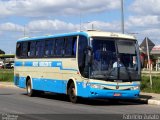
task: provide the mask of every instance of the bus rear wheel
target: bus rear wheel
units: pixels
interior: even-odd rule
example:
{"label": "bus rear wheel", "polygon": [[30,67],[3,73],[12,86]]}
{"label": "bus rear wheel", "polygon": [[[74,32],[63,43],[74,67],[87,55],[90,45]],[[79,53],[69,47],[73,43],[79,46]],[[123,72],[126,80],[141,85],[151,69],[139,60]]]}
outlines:
{"label": "bus rear wheel", "polygon": [[35,95],[35,91],[32,89],[31,80],[29,79],[27,83],[26,89],[27,91],[27,95],[31,97]]}
{"label": "bus rear wheel", "polygon": [[69,99],[72,103],[76,103],[78,101],[78,97],[76,95],[76,91],[74,83],[72,82],[69,87],[68,89],[68,93]]}

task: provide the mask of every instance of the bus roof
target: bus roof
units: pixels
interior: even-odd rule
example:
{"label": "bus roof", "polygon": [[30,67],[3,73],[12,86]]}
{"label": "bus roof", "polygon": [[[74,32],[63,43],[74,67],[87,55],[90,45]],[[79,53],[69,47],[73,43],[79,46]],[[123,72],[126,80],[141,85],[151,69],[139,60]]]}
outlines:
{"label": "bus roof", "polygon": [[114,32],[110,32],[98,31],[94,30],[91,30],[87,31],[88,35],[94,37],[103,37],[116,38],[130,39],[134,39],[135,41],[135,37],[130,35],[124,34]]}
{"label": "bus roof", "polygon": [[61,34],[49,35],[34,37],[25,37],[18,40],[19,41],[26,41],[35,40],[44,39],[51,38],[62,37],[69,36],[82,35],[88,37],[102,37],[117,38],[131,39],[135,40],[135,37],[130,35],[117,33],[113,32],[106,32],[93,30],[89,30],[87,31],[83,31],[77,32],[67,33]]}
{"label": "bus roof", "polygon": [[19,41],[23,41],[36,40],[43,39],[52,38],[61,37],[70,36],[83,35],[88,37],[88,34],[85,32],[81,32],[83,31],[79,32],[75,32],[67,33],[59,34],[51,35],[47,35],[35,37],[25,37],[18,40]]}

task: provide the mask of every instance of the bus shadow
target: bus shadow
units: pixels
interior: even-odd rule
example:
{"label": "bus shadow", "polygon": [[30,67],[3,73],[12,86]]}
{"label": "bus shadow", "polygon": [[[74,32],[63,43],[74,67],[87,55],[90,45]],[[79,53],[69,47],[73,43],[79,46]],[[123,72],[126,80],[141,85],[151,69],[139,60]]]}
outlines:
{"label": "bus shadow", "polygon": [[[48,93],[42,93],[40,94],[34,95],[34,97],[43,98],[48,99],[52,99],[50,100],[54,99],[52,100],[66,101],[67,103],[67,96],[65,95],[60,94]],[[21,94],[29,97],[27,94],[28,93],[23,93]],[[69,101],[68,100],[68,102],[69,102]]]}
{"label": "bus shadow", "polygon": [[[137,101],[139,100],[130,100],[124,99],[126,100],[116,99],[117,100],[113,99],[104,99],[106,100],[102,99],[88,99],[80,98],[77,104],[89,105],[94,106],[114,106],[129,105],[143,105],[148,103]],[[48,93],[43,94],[45,93],[41,94],[39,94],[34,97],[36,97],[48,99],[61,101],[66,102],[70,102],[67,95],[60,94]],[[22,94],[27,96],[27,94],[25,93]]]}
{"label": "bus shadow", "polygon": [[3,95],[1,96],[7,95],[5,96],[10,95],[15,95],[12,93],[5,93],[1,94],[0,92],[0,96]]}
{"label": "bus shadow", "polygon": [[142,105],[145,103],[136,102],[138,101],[127,100],[113,99],[104,99],[106,100],[102,99],[87,99],[79,103],[83,104],[95,106],[120,106],[124,105],[122,106],[127,105]]}

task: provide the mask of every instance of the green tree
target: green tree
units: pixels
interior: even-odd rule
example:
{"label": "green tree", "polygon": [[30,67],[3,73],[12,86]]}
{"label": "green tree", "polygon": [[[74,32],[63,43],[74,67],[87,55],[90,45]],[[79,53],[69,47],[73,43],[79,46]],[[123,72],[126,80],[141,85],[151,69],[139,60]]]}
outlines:
{"label": "green tree", "polygon": [[5,52],[4,51],[0,49],[0,54],[5,54]]}

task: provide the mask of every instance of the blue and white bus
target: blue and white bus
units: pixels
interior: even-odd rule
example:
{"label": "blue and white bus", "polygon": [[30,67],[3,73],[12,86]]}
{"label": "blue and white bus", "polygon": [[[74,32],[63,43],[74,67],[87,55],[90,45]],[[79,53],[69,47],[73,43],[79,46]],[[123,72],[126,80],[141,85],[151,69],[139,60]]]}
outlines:
{"label": "blue and white bus", "polygon": [[137,40],[133,36],[122,34],[109,32],[95,31],[88,31],[84,32],[77,32],[62,34],[46,36],[28,38],[24,38],[17,41],[16,50],[15,62],[14,75],[14,81],[15,85],[21,88],[25,88],[27,92],[28,96],[32,96],[36,94],[41,91],[46,92],[50,92],[64,94],[68,95],[71,102],[76,103],[79,97],[86,98],[105,98],[118,99],[116,98],[125,99],[134,99],[139,97],[140,90],[141,72],[140,68],[139,49]]}

